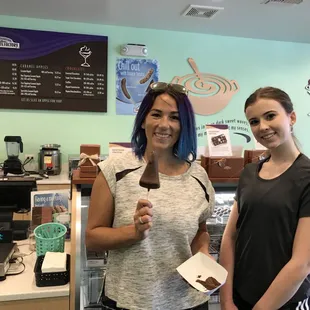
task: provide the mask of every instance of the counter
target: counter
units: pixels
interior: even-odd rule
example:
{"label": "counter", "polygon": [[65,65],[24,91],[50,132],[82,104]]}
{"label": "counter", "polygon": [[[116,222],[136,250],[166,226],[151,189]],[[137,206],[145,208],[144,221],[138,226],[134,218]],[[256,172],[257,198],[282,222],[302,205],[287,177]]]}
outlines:
{"label": "counter", "polygon": [[[7,276],[6,280],[0,282],[0,301],[2,310],[10,309],[20,309],[21,305],[23,305],[23,309],[29,309],[24,307],[25,303],[30,307],[30,303],[37,305],[32,308],[38,310],[41,309],[49,309],[45,306],[53,299],[55,303],[58,297],[59,304],[61,310],[69,309],[69,294],[70,284],[62,286],[44,287],[36,287],[35,280],[34,268],[36,260],[36,254],[35,252],[30,255],[24,257],[23,260],[26,268],[22,274],[11,276]],[[19,245],[20,252],[28,254],[30,252],[28,242],[27,240],[23,240],[16,243]],[[70,242],[66,242],[65,247],[65,252],[70,253]],[[42,304],[46,304],[43,307],[38,304],[40,300]],[[22,301],[19,304],[18,301]]]}
{"label": "counter", "polygon": [[41,180],[37,180],[37,184],[40,185],[46,185],[61,184],[65,184],[69,185],[71,181],[68,176],[68,171],[64,171],[59,175],[52,176],[54,175],[49,176],[49,178],[45,178]]}

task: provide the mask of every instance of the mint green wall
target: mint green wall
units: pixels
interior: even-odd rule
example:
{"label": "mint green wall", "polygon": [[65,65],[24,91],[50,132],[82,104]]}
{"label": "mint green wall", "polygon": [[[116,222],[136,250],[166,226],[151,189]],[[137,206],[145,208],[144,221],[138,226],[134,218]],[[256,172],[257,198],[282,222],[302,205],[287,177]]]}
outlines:
{"label": "mint green wall", "polygon": [[[310,97],[305,90],[305,86],[310,76],[310,44],[300,44],[208,35],[99,25],[12,17],[0,15],[0,26],[7,27],[105,35],[109,36],[108,79],[108,114],[95,113],[63,112],[8,110],[0,110],[0,160],[5,158],[5,148],[3,140],[4,135],[21,135],[24,142],[24,153],[37,153],[41,144],[50,143],[59,143],[64,156],[63,161],[67,161],[67,154],[79,153],[79,144],[84,143],[100,143],[102,148],[102,153],[108,153],[108,141],[129,141],[134,116],[116,116],[115,99],[115,65],[117,57],[121,57],[119,53],[119,45],[126,43],[142,43],[147,45],[149,52],[149,58],[157,58],[160,64],[160,80],[169,82],[176,75],[182,75],[193,73],[187,62],[188,57],[193,57],[201,71],[215,74],[238,81],[240,90],[225,109],[215,115],[205,117],[197,115],[197,125],[214,122],[221,119],[245,119],[243,115],[243,104],[248,95],[258,87],[268,85],[280,87],[287,91],[293,99],[298,118],[295,132],[302,145],[304,151],[309,157],[310,153],[309,135],[310,119],[307,115],[310,111]],[[232,141],[234,145],[245,144],[243,137],[232,135]],[[207,138],[203,137],[198,140],[200,145],[204,145]],[[253,147],[252,143],[246,147]]]}

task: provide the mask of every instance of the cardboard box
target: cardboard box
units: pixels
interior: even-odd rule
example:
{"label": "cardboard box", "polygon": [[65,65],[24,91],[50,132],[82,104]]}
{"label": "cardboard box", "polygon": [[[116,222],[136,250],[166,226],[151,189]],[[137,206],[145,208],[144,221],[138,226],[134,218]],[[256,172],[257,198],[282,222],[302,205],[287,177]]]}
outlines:
{"label": "cardboard box", "polygon": [[204,167],[208,174],[209,178],[221,178],[225,179],[232,178],[239,178],[244,166],[244,158],[242,157],[206,157],[202,155],[201,158],[201,165]]}
{"label": "cardboard box", "polygon": [[255,163],[267,157],[267,153],[266,150],[245,150],[244,153],[244,166],[248,164],[249,163]]}
{"label": "cardboard box", "polygon": [[79,174],[80,178],[96,178],[96,177],[98,173],[98,167],[97,165],[95,166],[81,166],[80,169]]}
{"label": "cardboard box", "polygon": [[[80,157],[82,153],[92,157],[92,160],[96,166],[99,163],[100,159],[100,145],[98,144],[81,144],[80,147]],[[80,163],[80,167],[85,166],[94,166],[90,160],[91,159],[87,158],[83,161],[83,158],[80,158]],[[82,163],[81,161],[82,159]]]}

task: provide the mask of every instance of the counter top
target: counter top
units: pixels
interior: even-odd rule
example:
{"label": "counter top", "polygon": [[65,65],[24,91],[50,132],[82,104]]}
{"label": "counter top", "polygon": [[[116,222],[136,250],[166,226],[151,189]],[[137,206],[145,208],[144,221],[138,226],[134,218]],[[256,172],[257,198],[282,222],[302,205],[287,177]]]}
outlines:
{"label": "counter top", "polygon": [[[23,260],[26,268],[22,274],[11,276],[7,276],[6,280],[0,282],[0,301],[11,301],[15,300],[36,299],[41,298],[56,297],[69,296],[69,284],[62,286],[37,287],[35,283],[35,279],[34,268],[36,260],[36,254],[35,252],[30,255],[24,257]],[[30,253],[28,242],[28,240],[23,240],[16,243],[19,245],[20,252],[25,253]],[[70,242],[66,241],[65,248],[65,253],[70,253]]]}
{"label": "counter top", "polygon": [[68,175],[68,171],[65,171],[60,174],[61,175],[50,176],[47,179],[45,178],[41,180],[37,180],[37,184],[41,185],[58,184],[70,184],[71,182]]}

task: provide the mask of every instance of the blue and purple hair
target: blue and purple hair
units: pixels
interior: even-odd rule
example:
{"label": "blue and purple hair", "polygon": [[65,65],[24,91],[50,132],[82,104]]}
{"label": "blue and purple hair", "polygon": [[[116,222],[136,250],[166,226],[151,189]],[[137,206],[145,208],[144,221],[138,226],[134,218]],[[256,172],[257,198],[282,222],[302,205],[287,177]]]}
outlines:
{"label": "blue and purple hair", "polygon": [[136,116],[131,141],[132,147],[135,154],[141,160],[146,150],[147,142],[145,131],[142,127],[143,122],[151,109],[157,96],[161,94],[166,93],[173,97],[176,101],[179,115],[180,125],[180,134],[178,140],[174,146],[173,151],[174,155],[180,159],[193,162],[196,158],[197,143],[196,130],[195,117],[191,103],[187,95],[176,92],[169,88],[164,91],[149,91],[143,99]]}

